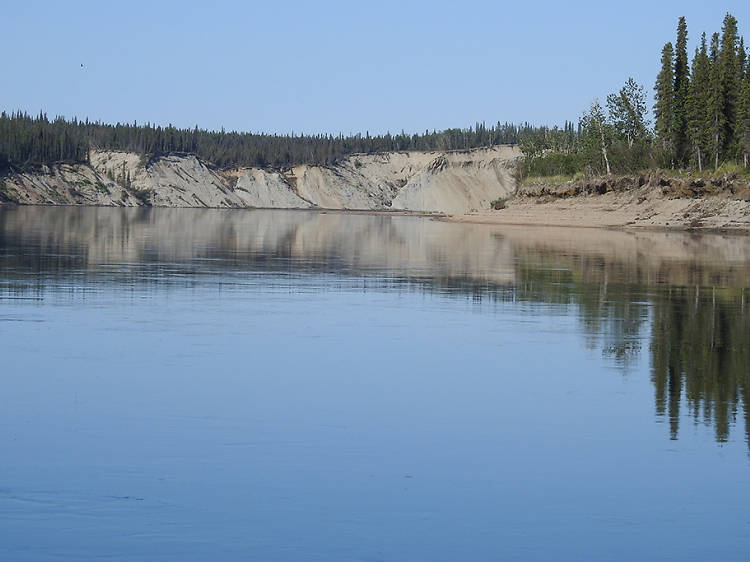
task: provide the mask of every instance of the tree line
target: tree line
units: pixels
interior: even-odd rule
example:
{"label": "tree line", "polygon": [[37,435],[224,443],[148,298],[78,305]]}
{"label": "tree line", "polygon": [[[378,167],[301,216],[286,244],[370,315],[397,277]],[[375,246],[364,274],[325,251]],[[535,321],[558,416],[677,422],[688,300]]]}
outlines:
{"label": "tree line", "polygon": [[643,87],[630,77],[619,91],[606,97],[606,108],[596,99],[580,119],[575,135],[563,130],[542,131],[521,141],[521,146],[526,156],[525,173],[529,175],[570,175],[580,172],[593,174],[626,173],[652,168],[689,169],[703,170],[708,167],[715,169],[728,162],[748,168],[750,151],[750,66],[744,40],[738,33],[738,21],[728,13],[724,18],[721,33],[714,33],[709,41],[704,33],[691,61],[687,55],[688,32],[685,17],[678,18],[676,43],[666,42],[661,52],[661,69],[656,79],[653,111],[655,128],[650,127],[647,97]]}
{"label": "tree line", "polygon": [[677,167],[693,166],[700,170],[709,162],[716,168],[724,161],[740,161],[747,168],[750,151],[750,71],[743,37],[738,36],[738,21],[730,14],[726,14],[721,33],[714,33],[709,42],[704,32],[689,67],[687,49],[687,25],[684,17],[679,19],[676,44],[666,43],[662,51],[662,66],[656,83],[655,132],[663,160]]}
{"label": "tree line", "polygon": [[128,151],[151,156],[173,153],[190,153],[219,167],[234,167],[249,166],[281,168],[299,164],[328,165],[349,154],[415,150],[457,150],[504,144],[516,144],[526,135],[537,133],[540,128],[527,124],[498,123],[488,128],[483,122],[462,130],[457,128],[414,134],[407,133],[374,135],[283,135],[218,131],[211,131],[197,128],[189,129],[166,126],[91,122],[59,117],[49,120],[44,112],[34,117],[22,112],[4,113],[0,113],[0,169],[12,166],[22,168],[57,162],[88,163],[91,149]]}
{"label": "tree line", "polygon": [[131,151],[149,156],[187,152],[219,167],[249,166],[282,168],[300,164],[330,165],[348,154],[414,150],[457,150],[504,144],[520,144],[525,157],[522,173],[528,176],[629,173],[651,168],[691,169],[718,168],[725,163],[750,166],[750,61],[735,17],[727,13],[721,31],[708,38],[704,32],[691,60],[688,56],[688,32],[685,17],[679,18],[675,43],[667,42],[661,52],[661,68],[655,83],[654,125],[652,129],[646,91],[631,77],[620,90],[607,96],[605,105],[595,99],[577,123],[566,121],[562,128],[498,122],[489,127],[482,123],[463,129],[457,128],[414,134],[295,135],[231,132],[169,126],[93,122],[57,117],[50,120],[43,112],[34,117],[22,112],[0,113],[0,169],[29,167],[56,162],[87,163],[91,149]]}

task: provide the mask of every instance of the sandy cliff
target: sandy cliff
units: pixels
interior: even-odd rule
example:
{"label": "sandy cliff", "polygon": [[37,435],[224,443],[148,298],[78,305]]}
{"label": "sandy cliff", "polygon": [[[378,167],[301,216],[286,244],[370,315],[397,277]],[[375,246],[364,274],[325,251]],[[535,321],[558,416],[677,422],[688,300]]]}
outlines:
{"label": "sandy cliff", "polygon": [[[150,159],[138,154],[112,151],[92,151],[89,165],[56,164],[29,171],[6,173],[0,180],[0,201],[36,205],[75,205],[219,208],[323,209],[384,211],[389,210],[432,212],[454,215],[452,220],[477,223],[628,228],[632,227],[708,229],[750,231],[750,188],[745,178],[737,175],[710,179],[669,177],[659,173],[643,176],[612,176],[561,183],[544,182],[518,185],[515,178],[521,154],[516,146],[497,147],[448,152],[399,152],[351,155],[330,166],[301,165],[282,170],[252,168],[218,169],[191,155],[172,154]],[[490,210],[492,200],[505,199],[505,209]]]}
{"label": "sandy cliff", "polygon": [[187,207],[238,208],[311,208],[377,210],[393,209],[455,213],[464,213],[488,207],[491,200],[506,197],[515,191],[513,172],[520,156],[518,147],[501,146],[474,150],[450,152],[400,152],[349,156],[330,166],[301,165],[285,170],[271,170],[252,168],[218,170],[190,155],[172,154],[150,159],[132,153],[109,151],[92,151],[90,165],[57,164],[32,171],[8,173],[0,186],[0,198],[22,204]]}
{"label": "sandy cliff", "polygon": [[464,153],[447,153],[436,158],[416,173],[393,200],[393,207],[403,209],[443,212],[453,214],[490,208],[490,202],[496,199],[506,198],[515,193],[516,187],[514,176],[518,153],[515,147],[497,147]]}

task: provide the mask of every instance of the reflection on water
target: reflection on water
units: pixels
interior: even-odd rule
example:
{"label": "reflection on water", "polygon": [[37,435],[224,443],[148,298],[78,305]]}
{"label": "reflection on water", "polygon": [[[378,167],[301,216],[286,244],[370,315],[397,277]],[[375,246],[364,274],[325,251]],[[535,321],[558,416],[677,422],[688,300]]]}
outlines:
{"label": "reflection on water", "polygon": [[750,388],[750,314],[744,288],[694,286],[690,287],[672,287],[655,298],[651,349],[657,413],[669,417],[671,438],[677,439],[681,403],[684,396],[695,420],[713,424],[718,442],[727,442],[729,430],[741,406],[744,410],[746,437],[750,437],[750,418],[747,407]]}
{"label": "reflection on water", "polygon": [[[382,276],[386,274],[395,278],[421,280],[437,284],[448,278],[458,280],[465,276],[470,283],[485,282],[495,284],[514,280],[508,244],[493,243],[489,232],[478,229],[457,230],[407,217],[369,216],[329,213],[276,211],[232,212],[177,209],[147,210],[72,208],[56,215],[46,208],[24,208],[4,211],[2,230],[6,278],[18,273],[17,281],[77,274],[100,277],[110,282],[151,282],[153,278],[140,276],[142,270],[195,273],[293,270],[300,273],[309,272]],[[22,247],[34,252],[13,252],[8,249]],[[136,269],[140,275],[128,277]]]}
{"label": "reflection on water", "polygon": [[[750,240],[735,236],[456,224],[417,217],[286,211],[0,207],[0,331],[5,345],[0,442],[11,461],[0,467],[0,516],[14,542],[0,546],[0,558],[38,560],[108,556],[136,559],[377,559],[452,560],[466,558],[467,540],[476,559],[742,559],[750,545],[743,532],[750,435]],[[719,471],[725,476],[706,483],[705,474]],[[71,543],[66,528],[82,533]]]}
{"label": "reflection on water", "polygon": [[[538,303],[554,307],[574,306],[589,347],[600,347],[603,354],[625,368],[642,353],[640,339],[650,329],[650,350],[657,415],[668,417],[671,438],[679,437],[680,405],[684,402],[696,421],[714,424],[717,441],[724,442],[739,410],[744,410],[746,432],[750,438],[750,409],[745,407],[750,387],[750,324],[748,293],[750,285],[750,242],[746,237],[657,232],[628,233],[611,231],[454,224],[411,217],[307,212],[158,209],[131,209],[27,207],[0,209],[0,286],[3,296],[41,294],[51,291],[69,291],[77,283],[94,282],[151,285],[167,290],[176,279],[189,283],[201,282],[194,277],[217,272],[258,275],[267,272],[312,273],[373,278],[370,287],[404,286],[477,299]],[[328,290],[323,282],[317,290]]]}

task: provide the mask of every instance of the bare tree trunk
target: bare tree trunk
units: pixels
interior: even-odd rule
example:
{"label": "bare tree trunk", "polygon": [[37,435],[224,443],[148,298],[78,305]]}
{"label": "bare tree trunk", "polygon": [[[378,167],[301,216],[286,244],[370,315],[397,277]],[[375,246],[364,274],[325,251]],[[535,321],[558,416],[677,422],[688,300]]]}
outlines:
{"label": "bare tree trunk", "polygon": [[717,127],[717,131],[714,136],[715,150],[715,170],[718,170],[719,154],[719,144],[718,121],[718,116],[716,119],[715,126]]}
{"label": "bare tree trunk", "polygon": [[701,170],[702,172],[702,163],[701,152],[700,147],[697,147],[698,167],[700,172]]}
{"label": "bare tree trunk", "polygon": [[608,158],[606,147],[605,139],[602,125],[600,122],[599,126],[600,130],[601,140],[602,153],[605,163],[607,176],[611,174],[610,164]]}
{"label": "bare tree trunk", "polygon": [[610,163],[609,162],[606,147],[603,143],[602,147],[603,159],[604,157],[606,167],[606,171],[607,175],[610,175],[611,173]]}

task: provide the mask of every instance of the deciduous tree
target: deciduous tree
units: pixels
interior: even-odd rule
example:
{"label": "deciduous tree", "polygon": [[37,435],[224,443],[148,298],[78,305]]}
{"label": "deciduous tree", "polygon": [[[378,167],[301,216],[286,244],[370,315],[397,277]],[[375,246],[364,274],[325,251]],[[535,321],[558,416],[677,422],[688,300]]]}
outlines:
{"label": "deciduous tree", "polygon": [[618,93],[607,96],[607,105],[614,128],[626,141],[630,149],[636,141],[645,141],[648,129],[646,113],[646,98],[644,90],[631,76]]}
{"label": "deciduous tree", "polygon": [[585,148],[589,154],[592,163],[598,159],[597,154],[601,156],[601,161],[607,175],[611,174],[611,168],[608,153],[608,147],[611,141],[612,132],[611,125],[607,122],[605,114],[599,100],[594,100],[591,105],[589,110],[584,114],[581,120],[583,143]]}

